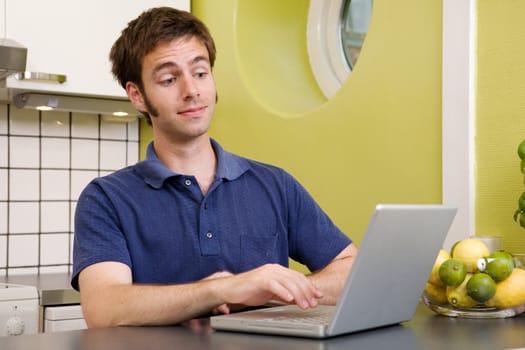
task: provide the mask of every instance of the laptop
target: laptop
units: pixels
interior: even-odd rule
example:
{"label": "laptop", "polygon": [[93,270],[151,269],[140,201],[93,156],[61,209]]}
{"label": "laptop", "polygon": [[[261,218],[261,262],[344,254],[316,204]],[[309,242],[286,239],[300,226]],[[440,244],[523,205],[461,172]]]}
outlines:
{"label": "laptop", "polygon": [[414,314],[438,253],[441,248],[457,210],[453,207],[442,205],[381,204],[376,206],[364,236],[357,256],[336,306],[320,305],[314,308],[304,310],[294,305],[283,305],[210,317],[210,324],[213,329],[219,330],[319,338],[324,338],[397,324],[411,320]]}

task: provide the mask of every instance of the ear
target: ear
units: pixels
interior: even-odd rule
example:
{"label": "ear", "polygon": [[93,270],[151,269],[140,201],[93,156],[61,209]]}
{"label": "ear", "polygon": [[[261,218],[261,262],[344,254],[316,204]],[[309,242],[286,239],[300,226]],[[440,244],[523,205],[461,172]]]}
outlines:
{"label": "ear", "polygon": [[139,88],[136,84],[131,82],[127,82],[126,85],[126,92],[131,102],[135,107],[138,111],[142,112],[146,111],[144,100],[141,92]]}

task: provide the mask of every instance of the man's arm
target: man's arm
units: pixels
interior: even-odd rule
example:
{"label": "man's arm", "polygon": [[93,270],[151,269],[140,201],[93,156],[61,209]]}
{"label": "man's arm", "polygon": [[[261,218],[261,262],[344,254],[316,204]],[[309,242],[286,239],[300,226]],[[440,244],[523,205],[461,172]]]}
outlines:
{"label": "man's arm", "polygon": [[307,277],[300,273],[275,264],[265,265],[253,270],[236,275],[225,273],[218,273],[198,282],[175,285],[137,285],[132,283],[131,270],[127,265],[116,262],[102,262],[87,267],[79,274],[79,283],[83,313],[89,327],[117,326],[122,325],[152,325],[175,324],[209,312],[214,309],[229,313],[228,304],[241,304],[251,306],[261,305],[271,300],[278,300],[288,303],[296,303],[302,308],[315,307],[322,294]]}
{"label": "man's arm", "polygon": [[358,252],[357,248],[352,242],[344,249],[325,267],[307,276],[315,286],[318,289],[322,292],[323,298],[319,300],[321,304],[335,305],[341,293],[348,275]]}

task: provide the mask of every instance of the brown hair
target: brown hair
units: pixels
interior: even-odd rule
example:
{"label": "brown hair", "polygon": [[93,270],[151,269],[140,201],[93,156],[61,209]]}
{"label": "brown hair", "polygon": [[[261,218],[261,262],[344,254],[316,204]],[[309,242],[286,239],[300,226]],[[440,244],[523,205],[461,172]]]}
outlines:
{"label": "brown hair", "polygon": [[150,8],[134,20],[129,22],[127,27],[122,31],[120,36],[112,46],[109,57],[112,64],[112,73],[125,90],[127,82],[133,82],[144,92],[141,76],[143,58],[159,44],[183,37],[195,37],[207,48],[211,67],[213,67],[216,55],[215,44],[207,27],[196,17],[188,12],[169,7]]}

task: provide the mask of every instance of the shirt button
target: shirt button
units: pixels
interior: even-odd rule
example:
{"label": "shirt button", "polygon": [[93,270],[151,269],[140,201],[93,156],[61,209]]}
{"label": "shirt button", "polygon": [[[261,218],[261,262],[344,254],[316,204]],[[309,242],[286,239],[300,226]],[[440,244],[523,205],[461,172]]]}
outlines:
{"label": "shirt button", "polygon": [[214,235],[210,232],[207,232],[206,235],[206,237],[211,239],[213,236]]}
{"label": "shirt button", "polygon": [[188,186],[190,186],[192,184],[191,180],[187,179],[185,181],[185,185]]}

